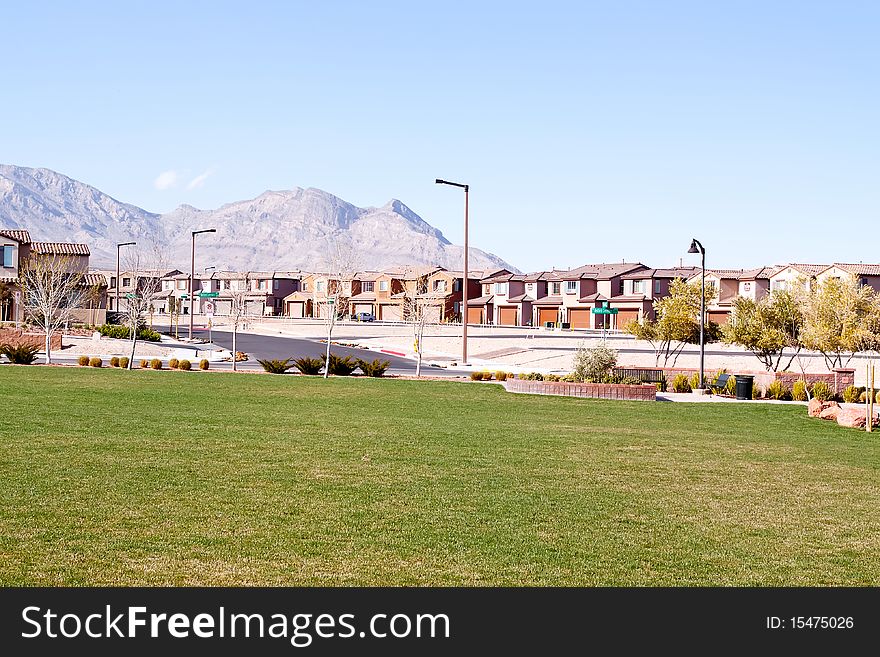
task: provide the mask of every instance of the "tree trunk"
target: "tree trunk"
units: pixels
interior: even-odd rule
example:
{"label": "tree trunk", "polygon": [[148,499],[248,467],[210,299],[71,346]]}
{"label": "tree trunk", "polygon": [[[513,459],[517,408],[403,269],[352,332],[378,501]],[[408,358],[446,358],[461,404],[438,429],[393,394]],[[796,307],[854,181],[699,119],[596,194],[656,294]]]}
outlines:
{"label": "tree trunk", "polygon": [[232,364],[232,370],[237,372],[237,336],[238,324],[236,321],[233,325],[232,342],[232,353],[233,357]]}
{"label": "tree trunk", "polygon": [[133,365],[135,358],[136,346],[137,336],[136,332],[133,332],[132,337],[130,355],[128,365],[129,370],[133,369]]}
{"label": "tree trunk", "polygon": [[329,376],[330,362],[330,349],[332,333],[332,324],[328,323],[328,327],[327,342],[326,351],[325,368],[324,377],[326,380]]}
{"label": "tree trunk", "polygon": [[51,364],[51,329],[47,329],[45,339],[45,364]]}

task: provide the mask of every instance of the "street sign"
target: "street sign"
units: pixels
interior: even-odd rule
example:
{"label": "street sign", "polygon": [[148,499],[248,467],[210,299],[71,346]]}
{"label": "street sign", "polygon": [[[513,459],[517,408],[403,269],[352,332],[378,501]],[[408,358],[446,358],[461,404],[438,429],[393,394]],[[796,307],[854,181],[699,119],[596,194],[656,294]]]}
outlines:
{"label": "street sign", "polygon": [[215,304],[212,302],[206,302],[204,305],[204,312],[209,318],[213,316],[215,309]]}
{"label": "street sign", "polygon": [[215,298],[219,297],[219,292],[199,292],[198,295],[202,298]]}
{"label": "street sign", "polygon": [[611,308],[601,307],[599,308],[593,308],[592,311],[593,314],[602,315],[614,315],[618,314],[618,308]]}
{"label": "street sign", "polygon": [[182,300],[186,300],[190,297],[186,294],[182,294],[178,297]]}
{"label": "street sign", "polygon": [[126,296],[126,298],[130,299],[134,299],[138,298],[136,294],[132,293],[127,293]]}

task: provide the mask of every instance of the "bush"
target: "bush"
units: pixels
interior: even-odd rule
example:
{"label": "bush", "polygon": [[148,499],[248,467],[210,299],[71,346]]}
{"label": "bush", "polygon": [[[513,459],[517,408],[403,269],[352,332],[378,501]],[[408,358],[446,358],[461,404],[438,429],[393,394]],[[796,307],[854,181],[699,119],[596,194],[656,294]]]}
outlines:
{"label": "bush", "polygon": [[199,369],[203,371],[207,371],[209,368],[209,361],[206,359],[201,359],[199,363]]}
{"label": "bush", "polygon": [[290,363],[290,358],[281,360],[277,359],[257,359],[258,363],[263,367],[264,371],[275,374],[283,374],[294,367],[294,363]]}
{"label": "bush", "polygon": [[127,357],[121,357],[119,360],[119,367],[123,369],[127,369],[129,365],[130,359]]}
{"label": "bush", "polygon": [[0,354],[5,355],[12,364],[23,364],[27,365],[32,364],[36,359],[39,348],[33,345],[27,344],[23,344],[15,346],[8,344],[0,345]]}
{"label": "bush", "polygon": [[603,344],[590,348],[580,347],[574,357],[574,369],[573,374],[578,381],[601,381],[614,368],[617,363],[618,352]]}
{"label": "bush", "polygon": [[777,400],[784,400],[790,398],[790,392],[786,385],[780,380],[774,380],[767,386],[766,393],[766,398]]}
{"label": "bush", "polygon": [[858,403],[865,403],[867,400],[867,391],[863,391],[859,394]]}
{"label": "bush", "polygon": [[813,384],[811,392],[813,397],[821,401],[830,401],[834,395],[834,393],[829,385],[823,381],[818,381]]}
{"label": "bush", "polygon": [[110,362],[111,367],[118,368],[119,366],[120,360],[119,362],[119,357],[115,356],[111,357]]}
{"label": "bush", "polygon": [[192,366],[190,361],[185,359],[183,359],[179,361],[178,365],[178,369],[184,371],[190,371]]}
{"label": "bush", "polygon": [[331,353],[330,356],[328,366],[328,371],[330,375],[345,376],[351,375],[358,366],[358,362],[350,356],[340,357]]}
{"label": "bush", "polygon": [[544,380],[544,376],[542,374],[534,372],[524,373],[519,375],[519,378],[523,380],[534,381],[540,381]]}
{"label": "bush", "polygon": [[808,401],[808,388],[805,380],[801,379],[795,381],[792,388],[792,399],[796,401]]}
{"label": "bush", "polygon": [[672,388],[673,392],[680,393],[691,392],[691,388],[688,377],[684,373],[680,373],[675,376],[672,382]]}
{"label": "bush", "polygon": [[323,360],[319,358],[303,357],[292,360],[294,367],[299,370],[300,373],[306,375],[316,375],[320,374],[323,367]]}
{"label": "bush", "polygon": [[875,396],[875,403],[876,403],[880,404],[880,391],[878,391]]}
{"label": "bush", "polygon": [[81,355],[78,359],[78,364],[81,366],[88,366],[89,361],[90,357],[86,355]]}
{"label": "bush", "polygon": [[690,388],[693,389],[698,389],[700,386],[700,379],[699,372],[694,372],[696,373],[692,374],[689,380]]}
{"label": "bush", "polygon": [[482,381],[483,379],[483,372],[479,372],[475,371],[476,372],[471,372],[470,375],[471,380],[476,381]]}
{"label": "bush", "polygon": [[757,385],[753,385],[752,392],[752,399],[754,400],[758,400],[762,398],[762,391],[761,387]]}
{"label": "bush", "polygon": [[507,373],[503,371],[496,371],[494,376],[496,380],[502,382],[506,380],[507,378]]}
{"label": "bush", "polygon": [[89,361],[89,365],[90,367],[101,368],[103,364],[102,359],[98,357],[92,357]]}
{"label": "bush", "polygon": [[623,377],[620,381],[621,384],[628,385],[641,385],[642,383],[641,378],[630,376],[626,376],[628,377]]}
{"label": "bush", "polygon": [[574,375],[570,373],[561,377],[561,381],[568,382],[572,383],[577,382]]}
{"label": "bush", "polygon": [[724,392],[728,395],[734,397],[736,396],[736,380],[735,376],[731,375],[728,379],[725,385]]}
{"label": "bush", "polygon": [[390,362],[386,360],[375,359],[372,361],[367,361],[362,359],[358,359],[358,365],[362,371],[367,376],[377,378],[382,377],[387,369],[390,365]]}
{"label": "bush", "polygon": [[151,362],[150,361],[146,359],[142,359],[140,362],[140,368],[145,369],[149,368],[151,366]]}
{"label": "bush", "polygon": [[543,381],[557,382],[561,379],[560,378],[559,376],[555,374],[548,374],[543,377]]}
{"label": "bush", "polygon": [[853,385],[850,385],[845,388],[842,394],[843,400],[846,403],[854,403],[858,402],[860,394],[863,393],[861,389]]}
{"label": "bush", "polygon": [[491,381],[492,379],[492,373],[487,371],[483,371],[482,373],[484,382],[485,381]]}
{"label": "bush", "polygon": [[155,358],[150,361],[150,367],[154,370],[161,370],[162,368],[162,363],[161,359]]}
{"label": "bush", "polygon": [[[97,328],[98,332],[107,337],[118,339],[130,339],[131,335],[130,327],[123,325],[105,324]],[[137,329],[137,339],[145,341],[158,342],[162,339],[159,333],[145,326]]]}
{"label": "bush", "polygon": [[168,363],[169,368],[173,369],[177,369],[179,364],[179,360],[175,358],[171,358]]}

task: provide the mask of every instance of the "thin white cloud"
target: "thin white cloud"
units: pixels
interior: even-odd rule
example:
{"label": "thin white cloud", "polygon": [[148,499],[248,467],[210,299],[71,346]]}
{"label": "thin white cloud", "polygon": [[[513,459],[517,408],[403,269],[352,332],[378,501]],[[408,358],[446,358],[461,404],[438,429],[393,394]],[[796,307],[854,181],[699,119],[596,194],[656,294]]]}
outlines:
{"label": "thin white cloud", "polygon": [[154,181],[154,187],[158,190],[166,190],[175,187],[177,184],[180,176],[178,172],[174,170],[169,170],[160,173]]}
{"label": "thin white cloud", "polygon": [[186,190],[192,190],[201,187],[205,182],[209,176],[210,176],[214,173],[214,169],[212,168],[205,171],[201,174],[192,179],[187,185]]}

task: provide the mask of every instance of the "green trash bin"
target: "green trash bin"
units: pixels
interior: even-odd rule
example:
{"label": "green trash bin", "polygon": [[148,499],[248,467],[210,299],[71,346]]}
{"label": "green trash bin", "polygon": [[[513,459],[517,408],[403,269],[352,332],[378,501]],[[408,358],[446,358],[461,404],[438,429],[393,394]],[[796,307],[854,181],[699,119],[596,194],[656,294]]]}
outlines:
{"label": "green trash bin", "polygon": [[736,387],[736,400],[751,400],[753,395],[753,383],[754,377],[750,375],[735,375]]}

